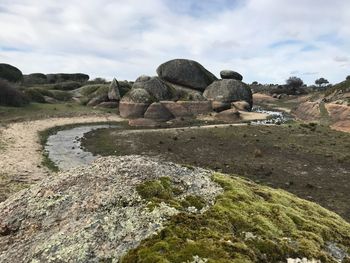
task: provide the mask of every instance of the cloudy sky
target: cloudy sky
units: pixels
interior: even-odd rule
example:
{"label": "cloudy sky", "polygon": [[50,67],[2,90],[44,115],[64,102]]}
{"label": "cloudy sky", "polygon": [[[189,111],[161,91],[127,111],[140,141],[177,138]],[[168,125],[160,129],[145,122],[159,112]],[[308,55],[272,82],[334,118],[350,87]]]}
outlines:
{"label": "cloudy sky", "polygon": [[0,62],[13,64],[21,69],[24,73],[41,72],[86,72],[92,77],[101,77],[133,80],[141,74],[155,75],[156,68],[161,63],[174,58],[189,58],[197,61],[218,76],[221,69],[232,69],[242,73],[246,82],[279,83],[292,75],[300,76],[306,83],[312,83],[317,77],[325,77],[332,83],[343,81],[350,71],[350,1],[346,0],[123,0],[0,0]]}

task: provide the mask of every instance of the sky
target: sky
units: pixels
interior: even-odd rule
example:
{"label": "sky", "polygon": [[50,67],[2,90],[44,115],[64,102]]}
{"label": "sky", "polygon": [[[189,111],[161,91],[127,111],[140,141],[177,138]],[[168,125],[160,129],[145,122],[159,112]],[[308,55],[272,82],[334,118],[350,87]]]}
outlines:
{"label": "sky", "polygon": [[231,69],[242,74],[246,83],[257,81],[261,83],[284,83],[289,76],[297,76],[303,79],[305,83],[312,84],[318,77],[325,77],[332,83],[341,82],[350,72],[350,1],[346,0],[123,0],[0,0],[0,63],[8,63],[20,68],[24,74],[39,72],[47,73],[62,72],[80,72],[89,74],[91,78],[102,77],[109,79],[115,77],[119,80],[134,80],[140,75],[156,75],[156,68],[162,63],[175,58],[184,58],[196,60],[218,77],[222,69]]}

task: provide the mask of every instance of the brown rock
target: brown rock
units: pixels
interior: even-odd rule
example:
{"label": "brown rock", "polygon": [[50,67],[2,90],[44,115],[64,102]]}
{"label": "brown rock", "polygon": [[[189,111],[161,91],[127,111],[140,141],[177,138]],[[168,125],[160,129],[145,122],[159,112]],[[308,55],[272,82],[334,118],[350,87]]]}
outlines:
{"label": "brown rock", "polygon": [[167,109],[168,109],[175,118],[184,117],[189,117],[193,115],[182,105],[178,103],[171,101],[161,101],[160,103]]}
{"label": "brown rock", "polygon": [[138,103],[121,101],[119,106],[120,116],[124,118],[142,118],[147,109],[149,105],[148,103]]}
{"label": "brown rock", "polygon": [[137,119],[133,119],[129,120],[129,125],[135,127],[157,127],[159,124],[156,120],[144,118],[139,118]]}
{"label": "brown rock", "polygon": [[156,103],[153,103],[149,106],[144,115],[145,118],[163,121],[166,121],[174,118],[173,114],[165,107],[160,103],[158,102],[154,102]]}
{"label": "brown rock", "polygon": [[306,102],[302,103],[295,109],[291,112],[296,118],[305,121],[309,121],[318,120],[321,116],[320,110],[320,106],[319,102]]}
{"label": "brown rock", "polygon": [[211,103],[212,109],[213,111],[218,112],[219,112],[230,109],[231,107],[231,103],[229,102],[216,101],[212,101]]}
{"label": "brown rock", "polygon": [[248,102],[244,101],[235,101],[237,102],[232,102],[231,105],[233,107],[240,111],[250,111],[250,106]]}
{"label": "brown rock", "polygon": [[209,101],[178,101],[177,104],[179,104],[188,110],[191,114],[196,115],[201,114],[205,114],[211,112],[212,110],[211,102]]}
{"label": "brown rock", "polygon": [[223,121],[228,122],[236,122],[240,120],[240,113],[235,109],[230,109],[221,112],[216,115],[216,118]]}

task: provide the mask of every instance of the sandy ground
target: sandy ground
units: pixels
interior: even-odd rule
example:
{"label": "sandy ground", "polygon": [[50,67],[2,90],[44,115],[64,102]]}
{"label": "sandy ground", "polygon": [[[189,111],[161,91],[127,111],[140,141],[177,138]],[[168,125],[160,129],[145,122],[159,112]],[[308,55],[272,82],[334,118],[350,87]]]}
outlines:
{"label": "sandy ground", "polygon": [[56,118],[47,119],[15,123],[10,124],[6,127],[0,127],[0,143],[6,145],[0,149],[0,169],[1,173],[6,174],[23,182],[33,183],[48,175],[51,171],[47,168],[41,165],[42,159],[42,149],[39,140],[38,132],[57,126],[80,123],[112,121],[123,121],[119,116],[86,116],[82,117]]}

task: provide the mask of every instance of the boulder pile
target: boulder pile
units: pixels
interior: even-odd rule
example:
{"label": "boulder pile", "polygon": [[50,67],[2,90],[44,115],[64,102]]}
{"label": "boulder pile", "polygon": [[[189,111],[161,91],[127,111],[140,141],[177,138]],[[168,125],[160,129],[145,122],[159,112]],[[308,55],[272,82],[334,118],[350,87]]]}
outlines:
{"label": "boulder pile", "polygon": [[248,85],[242,82],[243,76],[235,71],[227,70],[220,71],[221,80],[217,79],[214,75],[197,62],[185,59],[174,59],[160,65],[157,69],[158,76],[154,77],[142,75],[135,80],[130,91],[121,99],[119,107],[120,115],[125,118],[134,119],[140,119],[144,118],[153,120],[152,122],[139,120],[137,121],[130,121],[130,124],[141,123],[151,123],[165,121],[177,118],[191,117],[202,114],[207,114],[214,111],[219,112],[233,108],[237,111],[234,116],[239,116],[239,111],[250,111],[252,107],[252,93]]}

